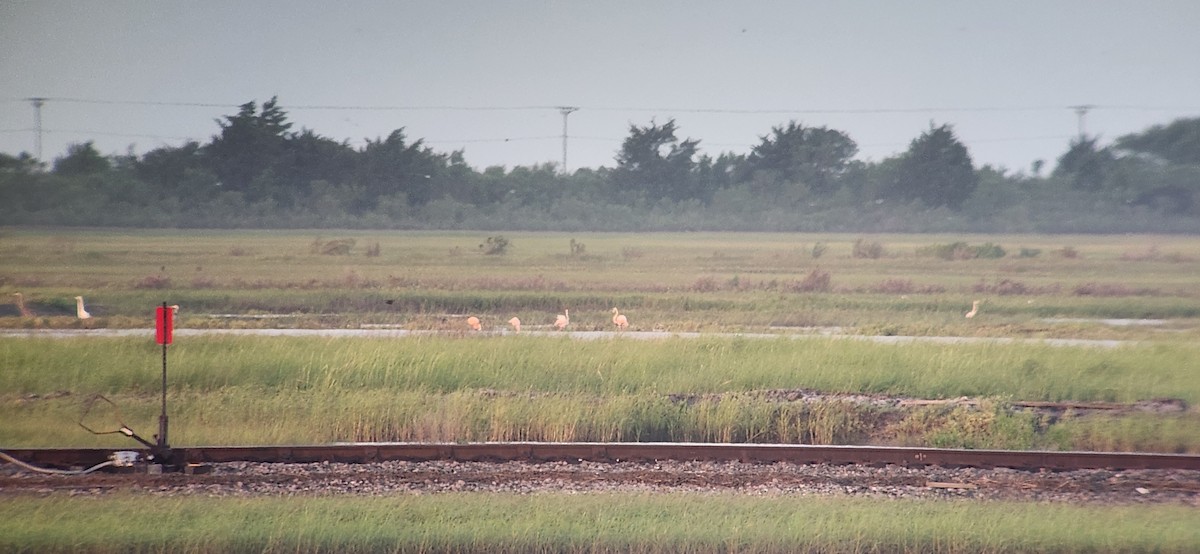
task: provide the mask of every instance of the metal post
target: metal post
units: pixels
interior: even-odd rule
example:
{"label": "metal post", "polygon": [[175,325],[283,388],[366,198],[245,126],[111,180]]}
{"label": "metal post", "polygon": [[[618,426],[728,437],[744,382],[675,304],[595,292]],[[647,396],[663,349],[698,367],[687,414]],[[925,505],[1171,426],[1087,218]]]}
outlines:
{"label": "metal post", "polygon": [[[159,420],[158,446],[161,451],[165,452],[169,449],[168,436],[167,395],[167,340],[163,340],[162,365],[162,399],[161,412]],[[161,329],[167,329],[167,321],[171,316],[171,312],[166,302],[163,302],[161,311],[163,320],[159,322]]]}

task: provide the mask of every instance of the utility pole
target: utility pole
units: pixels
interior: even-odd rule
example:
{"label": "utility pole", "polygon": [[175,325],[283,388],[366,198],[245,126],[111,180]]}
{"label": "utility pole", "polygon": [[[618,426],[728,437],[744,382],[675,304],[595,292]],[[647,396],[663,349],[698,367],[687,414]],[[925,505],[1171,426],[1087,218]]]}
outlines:
{"label": "utility pole", "polygon": [[561,170],[563,174],[567,173],[568,132],[568,115],[573,112],[578,110],[578,107],[564,106],[559,106],[559,110],[563,117],[563,123],[562,140],[563,144],[562,165]]}
{"label": "utility pole", "polygon": [[1089,110],[1090,110],[1096,106],[1090,105],[1078,105],[1069,107],[1074,110],[1078,117],[1078,135],[1081,140],[1085,138],[1085,117]]}
{"label": "utility pole", "polygon": [[36,137],[36,157],[40,162],[42,159],[42,128],[41,109],[46,99],[41,97],[34,97],[26,99],[31,102],[34,108],[35,127]]}

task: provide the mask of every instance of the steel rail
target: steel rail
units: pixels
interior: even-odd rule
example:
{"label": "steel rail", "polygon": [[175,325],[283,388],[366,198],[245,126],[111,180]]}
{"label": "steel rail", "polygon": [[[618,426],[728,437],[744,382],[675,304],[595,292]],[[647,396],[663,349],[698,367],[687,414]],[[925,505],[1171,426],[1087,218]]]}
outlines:
{"label": "steel rail", "polygon": [[[884,465],[1038,469],[1061,471],[1088,469],[1130,470],[1135,469],[1164,469],[1200,471],[1200,455],[1114,452],[973,450],[909,447],[696,443],[572,443],[506,442],[502,443],[344,443],[320,445],[236,446],[204,446],[172,448],[172,461],[175,465],[233,462],[309,463],[318,462],[372,463],[385,461],[536,462],[568,461],[619,462],[651,462],[660,460],[765,463]],[[43,448],[0,449],[5,453],[26,463],[61,467],[88,466],[108,460],[118,451],[137,451],[143,461],[148,459],[150,449],[76,448],[61,449]]]}

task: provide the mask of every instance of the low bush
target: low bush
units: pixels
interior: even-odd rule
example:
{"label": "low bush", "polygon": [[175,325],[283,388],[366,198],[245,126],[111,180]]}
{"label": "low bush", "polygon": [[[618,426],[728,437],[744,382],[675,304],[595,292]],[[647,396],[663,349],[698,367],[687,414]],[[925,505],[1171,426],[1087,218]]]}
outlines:
{"label": "low bush", "polygon": [[505,255],[511,244],[508,238],[501,235],[487,237],[486,242],[479,245],[479,249],[486,255]]}
{"label": "low bush", "polygon": [[881,258],[885,253],[884,247],[879,242],[869,241],[861,238],[856,240],[853,246],[853,258],[874,259]]}
{"label": "low bush", "polygon": [[1003,258],[1007,252],[1000,246],[989,242],[978,246],[972,246],[965,242],[959,242],[927,246],[918,249],[917,254],[921,256],[931,256],[946,260],[964,260],[981,258],[990,259]]}

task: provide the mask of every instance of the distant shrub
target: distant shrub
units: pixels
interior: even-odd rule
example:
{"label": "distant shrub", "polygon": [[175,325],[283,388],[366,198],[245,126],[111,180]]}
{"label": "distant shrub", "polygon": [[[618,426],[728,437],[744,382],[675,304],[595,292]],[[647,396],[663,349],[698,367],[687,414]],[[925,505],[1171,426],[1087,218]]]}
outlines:
{"label": "distant shrub", "polygon": [[719,285],[714,277],[708,276],[700,277],[696,279],[691,288],[694,292],[713,292],[719,289]]}
{"label": "distant shrub", "polygon": [[989,242],[977,247],[973,247],[977,258],[994,259],[1002,258],[1006,255],[1006,251],[1001,246]]}
{"label": "distant shrub", "polygon": [[959,242],[936,245],[919,248],[917,254],[923,256],[931,256],[946,260],[963,260],[981,258],[987,258],[991,259],[1005,257],[1006,251],[1000,246],[989,242],[979,246],[972,246],[965,242]]}
{"label": "distant shrub", "polygon": [[853,258],[877,259],[883,256],[885,252],[883,247],[879,242],[870,241],[860,238],[855,241],[853,248]]}
{"label": "distant shrub", "polygon": [[376,257],[380,256],[381,252],[381,247],[379,242],[375,242],[367,246],[365,255],[368,257]]}
{"label": "distant shrub", "polygon": [[830,273],[817,268],[813,270],[802,280],[798,282],[793,282],[789,284],[788,289],[794,292],[827,292],[832,289]]}
{"label": "distant shrub", "polygon": [[253,251],[247,248],[239,246],[235,246],[229,249],[228,255],[238,257],[252,255]]}
{"label": "distant shrub", "polygon": [[318,236],[310,245],[310,253],[324,255],[348,255],[356,243],[355,239],[350,238],[346,239],[337,239],[324,242]]}
{"label": "distant shrub", "polygon": [[1070,259],[1074,259],[1079,257],[1079,253],[1074,247],[1070,246],[1065,246],[1056,252],[1063,258]]}
{"label": "distant shrub", "polygon": [[1021,247],[1018,254],[1018,257],[1023,258],[1033,258],[1039,256],[1041,253],[1041,249]]}
{"label": "distant shrub", "polygon": [[818,259],[826,252],[828,247],[824,242],[818,242],[813,245],[811,252],[812,259]]}
{"label": "distant shrub", "polygon": [[624,247],[622,250],[622,257],[627,260],[634,259],[642,258],[644,255],[644,251],[639,248],[635,247]]}
{"label": "distant shrub", "polygon": [[510,240],[501,235],[487,237],[485,243],[479,245],[479,249],[486,255],[505,255],[510,245]]}
{"label": "distant shrub", "polygon": [[586,248],[585,243],[579,242],[572,238],[569,243],[570,249],[570,255],[577,258],[586,255]]}

